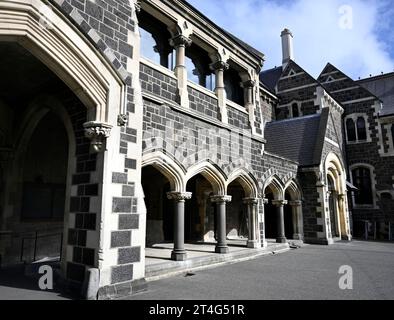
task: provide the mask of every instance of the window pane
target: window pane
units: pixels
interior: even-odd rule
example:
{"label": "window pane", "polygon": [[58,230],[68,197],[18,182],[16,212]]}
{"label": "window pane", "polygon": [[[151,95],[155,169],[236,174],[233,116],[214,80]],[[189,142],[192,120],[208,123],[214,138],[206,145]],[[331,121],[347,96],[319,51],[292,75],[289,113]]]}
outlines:
{"label": "window pane", "polygon": [[299,113],[298,106],[295,102],[292,106],[292,113],[294,118],[295,118],[299,117]]}
{"label": "window pane", "polygon": [[361,117],[360,116],[357,120],[357,126],[358,140],[367,140],[366,126],[365,119]]}
{"label": "window pane", "polygon": [[348,141],[356,141],[356,134],[354,121],[352,119],[348,119],[346,122],[346,126],[347,132]]}
{"label": "window pane", "polygon": [[355,192],[355,203],[360,205],[369,204],[373,204],[372,186],[371,183],[372,183],[371,179],[370,170],[366,168],[357,168],[352,171],[354,185],[359,189]]}
{"label": "window pane", "polygon": [[156,43],[151,34],[143,29],[141,28],[140,27],[141,41],[141,54],[143,57],[148,59],[155,63],[160,64],[160,56],[156,49]]}

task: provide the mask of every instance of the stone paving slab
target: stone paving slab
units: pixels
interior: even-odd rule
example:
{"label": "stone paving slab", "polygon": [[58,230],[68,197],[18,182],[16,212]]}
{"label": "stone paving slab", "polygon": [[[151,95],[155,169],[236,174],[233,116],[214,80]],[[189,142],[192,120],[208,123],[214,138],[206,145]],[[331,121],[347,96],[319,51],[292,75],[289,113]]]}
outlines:
{"label": "stone paving slab", "polygon": [[165,278],[188,272],[216,267],[226,264],[230,264],[256,258],[265,255],[286,251],[290,249],[288,243],[284,244],[277,244],[273,242],[268,242],[267,248],[251,249],[246,247],[246,241],[242,240],[229,240],[229,254],[218,254],[214,252],[215,243],[207,243],[185,244],[185,248],[187,252],[188,257],[187,261],[177,262],[169,259],[174,244],[169,243],[156,245],[152,248],[146,248],[146,281],[154,281]]}

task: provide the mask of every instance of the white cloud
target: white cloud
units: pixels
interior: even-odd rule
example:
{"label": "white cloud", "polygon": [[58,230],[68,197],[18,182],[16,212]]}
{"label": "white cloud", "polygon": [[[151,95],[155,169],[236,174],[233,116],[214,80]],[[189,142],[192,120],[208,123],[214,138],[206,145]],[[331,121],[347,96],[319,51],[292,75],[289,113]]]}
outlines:
{"label": "white cloud", "polygon": [[[382,11],[390,7],[391,0],[287,0],[278,1],[268,0],[189,0],[189,2],[219,25],[266,54],[265,70],[281,63],[281,49],[280,32],[286,27],[290,28],[294,35],[295,60],[316,78],[328,61],[332,63],[354,78],[363,77],[382,72],[390,72],[394,70],[394,62],[389,53],[390,48],[389,43],[393,36],[384,25],[380,23],[380,19],[387,19],[387,10],[384,15]],[[343,29],[340,22],[343,16],[340,12],[340,8],[345,5],[351,6],[353,15],[353,27],[349,29]],[[387,38],[387,42],[381,41],[383,35]],[[385,34],[381,34],[383,29]]]}

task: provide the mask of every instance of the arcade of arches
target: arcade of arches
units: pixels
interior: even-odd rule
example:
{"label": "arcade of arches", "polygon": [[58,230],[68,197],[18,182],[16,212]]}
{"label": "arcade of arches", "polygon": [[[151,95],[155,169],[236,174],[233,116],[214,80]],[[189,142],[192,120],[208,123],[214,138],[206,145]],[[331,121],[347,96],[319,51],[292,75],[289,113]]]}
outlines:
{"label": "arcade of arches", "polygon": [[[220,253],[228,253],[227,241],[231,239],[243,240],[247,241],[248,246],[254,248],[261,246],[259,236],[257,212],[259,201],[244,184],[241,178],[237,178],[226,186],[226,195],[218,195],[218,187],[203,173],[196,174],[187,181],[185,192],[173,192],[174,185],[172,176],[163,169],[154,165],[148,165],[142,168],[142,182],[147,210],[146,247],[152,247],[159,246],[163,243],[174,243],[174,248],[171,259],[178,260],[183,260],[187,259],[184,243],[216,243],[215,252]],[[302,240],[303,235],[301,199],[299,191],[294,183],[284,191],[284,200],[279,200],[278,190],[271,186],[266,187],[264,209],[266,238],[272,238],[281,243],[286,243],[287,239]]]}

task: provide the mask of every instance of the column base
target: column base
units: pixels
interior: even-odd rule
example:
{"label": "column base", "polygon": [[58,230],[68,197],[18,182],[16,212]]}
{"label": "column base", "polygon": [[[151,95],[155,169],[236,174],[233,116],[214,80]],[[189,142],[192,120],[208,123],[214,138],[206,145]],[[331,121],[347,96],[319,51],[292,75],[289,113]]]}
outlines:
{"label": "column base", "polygon": [[300,234],[294,234],[293,237],[294,240],[301,240],[302,241],[303,240],[303,236]]}
{"label": "column base", "polygon": [[276,243],[287,243],[287,241],[286,237],[279,237],[276,239]]}
{"label": "column base", "polygon": [[187,255],[186,251],[172,251],[171,256],[171,260],[176,261],[186,261],[187,259]]}
{"label": "column base", "polygon": [[249,248],[256,249],[261,247],[261,245],[258,241],[254,240],[250,240],[250,242],[248,239],[247,246]]}
{"label": "column base", "polygon": [[228,246],[216,246],[215,249],[215,253],[224,254],[225,254],[229,253],[229,249]]}

